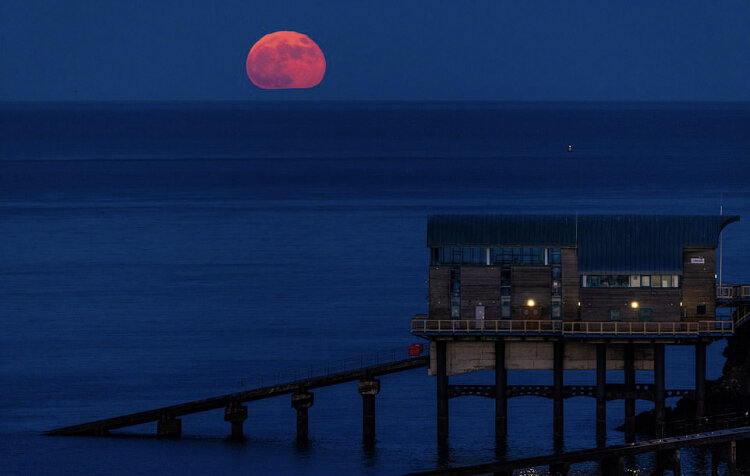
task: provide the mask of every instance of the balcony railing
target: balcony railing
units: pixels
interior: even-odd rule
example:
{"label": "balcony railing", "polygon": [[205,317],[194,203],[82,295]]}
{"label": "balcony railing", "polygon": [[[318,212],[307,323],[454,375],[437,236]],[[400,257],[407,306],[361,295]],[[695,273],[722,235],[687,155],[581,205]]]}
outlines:
{"label": "balcony railing", "polygon": [[750,300],[750,284],[724,284],[722,285],[716,285],[716,291],[717,299],[745,299]]}
{"label": "balcony railing", "polygon": [[731,320],[723,320],[680,322],[617,322],[609,321],[593,322],[550,320],[513,320],[509,319],[487,320],[465,320],[457,319],[437,320],[418,317],[412,320],[412,333],[421,334],[473,334],[524,335],[613,336],[696,336],[703,335],[720,336],[734,334],[735,322]]}

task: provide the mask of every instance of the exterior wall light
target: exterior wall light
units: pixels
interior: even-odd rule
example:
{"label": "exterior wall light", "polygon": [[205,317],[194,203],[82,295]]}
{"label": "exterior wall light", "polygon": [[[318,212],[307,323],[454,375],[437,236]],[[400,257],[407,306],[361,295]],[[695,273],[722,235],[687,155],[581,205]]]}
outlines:
{"label": "exterior wall light", "polygon": [[639,307],[639,303],[635,301],[632,301],[630,305],[631,308],[636,309]]}
{"label": "exterior wall light", "polygon": [[582,306],[581,305],[581,303],[579,300],[577,303],[578,307]]}
{"label": "exterior wall light", "polygon": [[529,299],[526,304],[527,304],[528,307],[534,307],[536,303],[535,302],[533,299]]}

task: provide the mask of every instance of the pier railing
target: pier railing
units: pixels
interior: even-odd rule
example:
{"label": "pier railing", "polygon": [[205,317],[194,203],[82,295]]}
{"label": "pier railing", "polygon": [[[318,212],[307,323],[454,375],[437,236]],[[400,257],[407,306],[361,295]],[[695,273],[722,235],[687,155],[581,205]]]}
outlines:
{"label": "pier railing", "polygon": [[750,284],[724,284],[716,286],[716,297],[720,300],[734,300],[738,299],[745,300],[750,300]]}
{"label": "pier railing", "polygon": [[592,336],[608,335],[619,336],[698,336],[702,335],[719,336],[733,335],[736,323],[732,320],[721,320],[678,322],[628,322],[606,321],[576,322],[557,320],[528,320],[494,319],[477,320],[461,319],[429,319],[418,316],[412,320],[411,331],[415,334],[486,334],[509,335],[546,335],[575,336],[579,335]]}

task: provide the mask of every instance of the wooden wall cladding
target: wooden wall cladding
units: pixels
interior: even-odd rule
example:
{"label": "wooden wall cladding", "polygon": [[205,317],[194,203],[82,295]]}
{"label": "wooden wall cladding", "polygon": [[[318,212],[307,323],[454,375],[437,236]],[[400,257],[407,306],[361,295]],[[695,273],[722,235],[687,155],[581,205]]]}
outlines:
{"label": "wooden wall cladding", "polygon": [[638,302],[639,309],[648,308],[652,309],[652,321],[680,321],[680,289],[676,288],[662,289],[640,288],[623,288],[619,289],[605,288],[581,288],[580,293],[582,305],[581,312],[581,321],[609,321],[609,309],[614,308],[620,309],[622,321],[639,321],[639,310],[630,308],[630,304],[634,301]]}
{"label": "wooden wall cladding", "polygon": [[485,319],[500,319],[501,282],[501,272],[499,267],[463,267],[461,271],[461,314],[462,318],[473,319],[475,315],[476,306],[485,306]]}
{"label": "wooden wall cladding", "polygon": [[[715,315],[716,283],[716,249],[692,249],[686,248],[683,252],[683,272],[681,285],[682,291],[682,299],[686,312],[687,318],[696,320],[713,319]],[[698,306],[705,306],[706,314],[698,315]]]}
{"label": "wooden wall cladding", "polygon": [[522,319],[521,313],[528,300],[533,299],[542,311],[538,318],[541,319],[550,319],[550,314],[551,272],[549,267],[527,267],[517,266],[512,268],[511,275],[511,311],[514,319]]}
{"label": "wooden wall cladding", "polygon": [[561,248],[561,255],[562,277],[562,311],[564,320],[578,320],[578,303],[580,300],[579,292],[580,288],[580,279],[578,271],[577,248]]}
{"label": "wooden wall cladding", "polygon": [[450,319],[450,267],[431,266],[429,270],[429,315],[430,319]]}

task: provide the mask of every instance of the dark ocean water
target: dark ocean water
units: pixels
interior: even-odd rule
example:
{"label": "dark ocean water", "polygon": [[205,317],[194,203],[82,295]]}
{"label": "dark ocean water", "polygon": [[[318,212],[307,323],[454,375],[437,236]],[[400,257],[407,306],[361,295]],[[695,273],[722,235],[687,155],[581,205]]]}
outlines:
{"label": "dark ocean water", "polygon": [[[426,218],[433,213],[713,213],[740,214],[744,220],[725,229],[723,280],[750,283],[750,105],[579,104],[311,104],[1,105],[0,110],[0,319],[0,451],[3,474],[391,474],[435,467],[439,461],[435,439],[435,381],[422,370],[383,377],[377,404],[377,446],[370,452],[361,446],[361,400],[355,383],[317,390],[310,416],[310,446],[301,448],[294,444],[294,414],[287,396],[249,404],[245,443],[224,441],[229,429],[221,411],[185,417],[179,442],[146,438],[58,438],[38,436],[43,430],[247,388],[261,375],[320,367],[345,359],[366,359],[378,350],[407,352],[410,316],[427,311]],[[487,398],[452,399],[449,464],[471,464],[494,459],[493,402]],[[552,401],[530,397],[510,400],[508,458],[552,452]],[[578,398],[565,401],[565,449],[594,447],[594,400]],[[668,347],[667,387],[693,386],[692,350]],[[609,443],[622,442],[623,402],[608,404]],[[545,371],[510,371],[510,383],[549,383],[552,375]],[[721,374],[723,342],[709,346],[708,377]],[[686,452],[683,462],[697,475],[709,469],[701,452]],[[568,373],[566,383],[594,383],[593,372]],[[452,379],[459,382],[491,383],[490,375],[479,373]],[[573,474],[596,473],[596,465],[573,467]],[[652,460],[645,456],[634,463],[645,473]],[[155,433],[154,424],[122,432]],[[638,381],[652,380],[651,372],[638,372]],[[610,381],[623,381],[619,372],[611,372]],[[639,411],[652,405],[639,400]]]}

